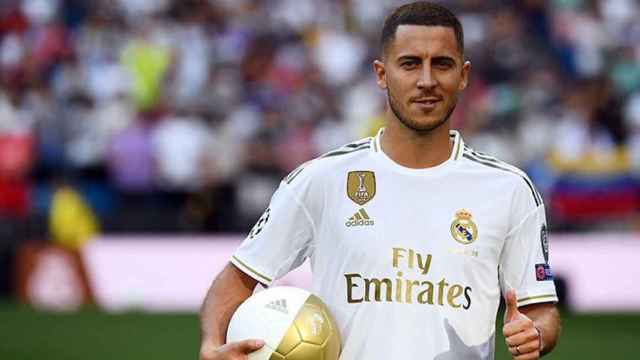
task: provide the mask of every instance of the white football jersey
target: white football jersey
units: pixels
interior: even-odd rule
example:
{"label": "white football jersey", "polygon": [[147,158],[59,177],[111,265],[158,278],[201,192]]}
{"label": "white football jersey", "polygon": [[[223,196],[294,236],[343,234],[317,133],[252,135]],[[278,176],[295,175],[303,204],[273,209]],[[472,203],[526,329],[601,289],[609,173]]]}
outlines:
{"label": "white football jersey", "polygon": [[269,207],[231,259],[232,264],[267,286],[309,258],[313,274],[312,291],[325,301],[339,325],[343,343],[342,360],[393,359],[493,359],[496,317],[501,295],[509,289],[515,289],[519,306],[544,302],[557,302],[557,297],[549,264],[545,212],[541,197],[527,176],[519,169],[466,147],[458,131],[450,131],[454,145],[450,158],[438,166],[422,169],[406,168],[394,162],[380,149],[381,130],[376,137],[360,140],[304,164],[285,178],[273,196]]}

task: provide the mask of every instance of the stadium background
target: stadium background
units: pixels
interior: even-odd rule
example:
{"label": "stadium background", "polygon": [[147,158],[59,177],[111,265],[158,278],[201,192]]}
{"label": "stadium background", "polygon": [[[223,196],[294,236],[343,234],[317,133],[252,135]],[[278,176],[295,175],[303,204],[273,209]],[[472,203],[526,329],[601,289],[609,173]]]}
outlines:
{"label": "stadium background", "polygon": [[[147,245],[187,242],[196,235],[208,246],[225,236],[245,234],[260,215],[281,178],[300,163],[347,142],[373,134],[381,124],[385,95],[376,89],[370,63],[376,57],[378,36],[384,14],[403,1],[381,0],[111,0],[3,0],[0,6],[0,359],[72,359],[195,358],[198,345],[198,322],[194,312],[163,312],[134,307],[112,311],[94,298],[96,285],[84,265],[85,249],[103,249],[95,244],[128,244],[132,238]],[[465,29],[466,54],[473,63],[472,79],[451,121],[471,146],[526,169],[546,200],[553,250],[564,238],[591,239],[580,250],[602,254],[584,261],[588,278],[612,267],[615,275],[593,283],[595,289],[607,282],[628,284],[624,290],[633,292],[640,252],[633,252],[639,242],[640,84],[640,5],[635,0],[532,0],[510,1],[442,0],[460,15]],[[626,292],[606,294],[614,305],[603,311],[579,311],[563,303],[564,335],[552,359],[633,358],[640,329],[640,304],[631,301],[615,308]],[[61,297],[69,271],[80,274],[80,281]],[[630,260],[620,264],[599,249],[626,252]],[[41,256],[59,253],[58,262],[41,260]],[[502,342],[498,339],[499,359],[507,359]],[[560,283],[567,298],[572,284]]]}

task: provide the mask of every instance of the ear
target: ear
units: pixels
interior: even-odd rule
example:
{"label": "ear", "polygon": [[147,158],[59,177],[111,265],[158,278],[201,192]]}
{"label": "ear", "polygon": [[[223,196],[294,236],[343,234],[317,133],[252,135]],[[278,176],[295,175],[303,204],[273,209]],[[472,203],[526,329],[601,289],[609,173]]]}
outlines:
{"label": "ear", "polygon": [[386,75],[385,65],[383,61],[379,60],[375,60],[373,63],[373,69],[375,73],[376,77],[376,81],[380,89],[384,89],[383,90],[387,88]]}
{"label": "ear", "polygon": [[462,79],[459,85],[459,89],[460,91],[464,90],[468,86],[470,73],[471,69],[471,62],[469,61],[465,61],[462,67]]}

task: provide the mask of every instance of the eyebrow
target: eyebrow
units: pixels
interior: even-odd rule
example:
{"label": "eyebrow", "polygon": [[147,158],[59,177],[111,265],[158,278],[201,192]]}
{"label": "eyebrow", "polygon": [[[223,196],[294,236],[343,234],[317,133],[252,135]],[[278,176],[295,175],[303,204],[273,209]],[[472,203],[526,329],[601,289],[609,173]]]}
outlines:
{"label": "eyebrow", "polygon": [[406,61],[420,61],[421,63],[422,59],[418,56],[412,55],[403,55],[399,57],[398,57],[397,61],[399,62]]}
{"label": "eyebrow", "polygon": [[438,57],[433,57],[432,60],[433,61],[449,62],[455,64],[453,65],[457,64],[457,61],[453,58],[449,56],[436,56]]}
{"label": "eyebrow", "polygon": [[[432,57],[431,61],[445,62],[449,62],[455,64],[453,65],[457,64],[457,62],[453,57],[444,55],[433,57]],[[401,56],[397,58],[397,62],[408,61],[417,61],[421,62],[422,58],[418,56],[414,55],[401,55]]]}

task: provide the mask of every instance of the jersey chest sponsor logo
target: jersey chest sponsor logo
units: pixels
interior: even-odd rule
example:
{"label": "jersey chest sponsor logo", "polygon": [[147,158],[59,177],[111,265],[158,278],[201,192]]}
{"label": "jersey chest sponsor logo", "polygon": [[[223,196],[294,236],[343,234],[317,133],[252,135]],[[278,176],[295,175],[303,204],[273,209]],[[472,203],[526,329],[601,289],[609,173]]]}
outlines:
{"label": "jersey chest sponsor logo", "polygon": [[477,239],[478,233],[478,229],[475,223],[472,218],[472,214],[468,211],[464,209],[460,209],[455,213],[455,217],[451,224],[450,229],[451,234],[454,240],[462,244],[467,245],[472,243]]}
{"label": "jersey chest sponsor logo", "polygon": [[347,197],[360,206],[362,206],[373,199],[376,193],[376,186],[375,173],[371,171],[352,171],[348,173],[347,180]]}
{"label": "jersey chest sponsor logo", "polygon": [[346,289],[346,300],[348,304],[371,302],[407,304],[413,304],[448,307],[452,310],[463,311],[468,310],[472,307],[473,288],[465,282],[458,282],[446,277],[440,272],[431,273],[432,263],[438,261],[433,254],[420,252],[410,248],[392,247],[390,253],[391,257],[389,264],[395,276],[390,276],[388,271],[380,273],[375,271],[363,273],[357,272],[344,273]]}

